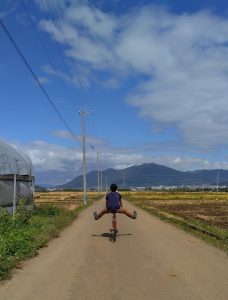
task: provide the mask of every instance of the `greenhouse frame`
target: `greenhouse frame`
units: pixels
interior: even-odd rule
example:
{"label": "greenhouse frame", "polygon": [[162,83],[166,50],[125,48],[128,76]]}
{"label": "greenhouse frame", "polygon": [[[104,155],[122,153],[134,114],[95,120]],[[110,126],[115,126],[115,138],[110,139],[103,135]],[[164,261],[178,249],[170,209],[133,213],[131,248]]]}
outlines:
{"label": "greenhouse frame", "polygon": [[0,207],[4,207],[8,209],[9,212],[15,212],[17,205],[21,199],[25,199],[26,203],[29,208],[34,208],[34,185],[33,166],[31,160],[24,154],[18,151],[11,146],[0,140]]}

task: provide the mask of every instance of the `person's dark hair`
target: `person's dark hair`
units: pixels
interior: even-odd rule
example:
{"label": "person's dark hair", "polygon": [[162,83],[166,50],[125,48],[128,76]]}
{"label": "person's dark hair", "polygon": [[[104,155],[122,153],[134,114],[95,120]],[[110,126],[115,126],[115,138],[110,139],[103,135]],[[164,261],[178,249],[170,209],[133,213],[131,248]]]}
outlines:
{"label": "person's dark hair", "polygon": [[113,192],[115,192],[117,189],[118,188],[116,184],[111,184],[110,186],[110,190]]}

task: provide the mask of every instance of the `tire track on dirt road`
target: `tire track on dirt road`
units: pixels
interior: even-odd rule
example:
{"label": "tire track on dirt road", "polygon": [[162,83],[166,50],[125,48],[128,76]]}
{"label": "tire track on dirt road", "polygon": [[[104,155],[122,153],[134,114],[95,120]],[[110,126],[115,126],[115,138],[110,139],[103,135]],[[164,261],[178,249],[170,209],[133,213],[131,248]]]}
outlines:
{"label": "tire track on dirt road", "polygon": [[[227,300],[228,290],[228,259],[226,254],[219,250],[169,224],[165,223],[146,212],[137,208],[138,214],[138,220],[132,220],[123,215],[117,215],[119,233],[116,243],[109,242],[108,230],[111,226],[111,215],[106,215],[98,221],[94,221],[92,216],[94,210],[100,210],[104,204],[104,199],[82,212],[72,225],[63,231],[59,238],[52,240],[47,248],[40,249],[38,256],[25,262],[23,268],[14,272],[12,279],[0,286],[0,300],[7,300],[84,300],[126,300],[130,299],[179,300]],[[135,209],[133,205],[124,201],[124,206],[131,211]]]}

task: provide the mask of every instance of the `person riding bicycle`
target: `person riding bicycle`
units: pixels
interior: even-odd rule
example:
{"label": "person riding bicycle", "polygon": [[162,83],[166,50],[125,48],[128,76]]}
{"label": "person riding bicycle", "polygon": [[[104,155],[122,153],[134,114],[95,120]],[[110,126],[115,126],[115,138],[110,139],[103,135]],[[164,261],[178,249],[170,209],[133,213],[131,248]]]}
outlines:
{"label": "person riding bicycle", "polygon": [[111,184],[110,187],[110,191],[106,196],[106,206],[99,214],[96,212],[94,212],[94,219],[97,220],[101,218],[104,214],[116,212],[114,213],[122,213],[128,216],[129,218],[136,219],[137,215],[137,212],[135,211],[134,210],[133,214],[129,212],[125,209],[122,206],[122,202],[121,195],[118,191],[117,193],[117,188],[118,188],[116,184]]}

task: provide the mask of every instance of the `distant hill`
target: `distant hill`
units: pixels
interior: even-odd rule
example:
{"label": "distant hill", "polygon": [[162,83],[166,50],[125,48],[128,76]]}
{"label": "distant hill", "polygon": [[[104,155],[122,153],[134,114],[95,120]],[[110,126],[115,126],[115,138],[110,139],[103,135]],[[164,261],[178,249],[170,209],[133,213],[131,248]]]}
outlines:
{"label": "distant hill", "polygon": [[[136,166],[132,166],[121,170],[109,169],[102,171],[103,183],[104,188],[106,180],[107,177],[107,184],[115,183],[121,187],[136,187],[143,186],[143,187],[164,185],[167,186],[194,185],[198,185],[209,184],[216,185],[217,183],[218,170],[202,170],[182,172],[162,165],[152,163],[149,163]],[[58,187],[66,189],[76,188],[78,189],[82,188],[83,184],[83,176],[79,176],[74,179]],[[97,188],[97,171],[92,171],[87,174],[87,188]],[[219,183],[224,185],[228,185],[228,170],[219,169]]]}

